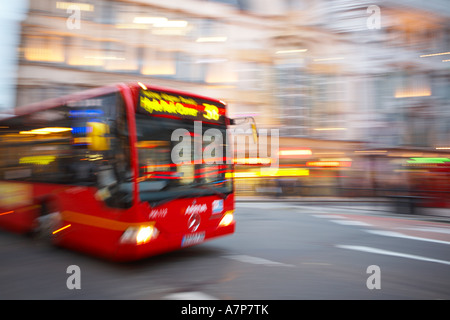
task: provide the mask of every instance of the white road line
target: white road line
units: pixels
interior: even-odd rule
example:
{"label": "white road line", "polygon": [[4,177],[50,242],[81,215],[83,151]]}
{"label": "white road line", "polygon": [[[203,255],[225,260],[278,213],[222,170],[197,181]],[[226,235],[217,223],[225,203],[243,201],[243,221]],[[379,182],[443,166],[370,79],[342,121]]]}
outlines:
{"label": "white road line", "polygon": [[450,261],[448,261],[436,259],[420,256],[407,254],[403,253],[384,250],[370,247],[363,246],[343,245],[337,245],[335,246],[339,248],[372,253],[393,256],[423,261],[432,262],[448,265],[450,265]]}
{"label": "white road line", "polygon": [[182,292],[170,294],[166,296],[163,297],[163,299],[168,300],[218,300],[218,299],[210,295],[204,293],[202,292],[195,291],[191,292]]}
{"label": "white road line", "polygon": [[329,218],[334,219],[345,219],[347,218],[338,215],[334,215],[318,214],[320,215],[315,214],[311,216],[318,218],[331,219]]}
{"label": "white road line", "polygon": [[432,232],[437,233],[450,234],[450,229],[446,228],[427,227],[402,227],[404,228],[399,228],[397,229],[412,230],[421,231]]}
{"label": "white road line", "polygon": [[330,263],[314,262],[303,262],[300,264],[305,265],[320,266],[331,266],[331,264]]}
{"label": "white road line", "polygon": [[407,239],[424,241],[442,244],[450,245],[450,242],[441,240],[432,239],[419,237],[409,236],[401,233],[389,231],[377,230],[365,230],[366,232],[378,235],[392,237],[402,238]]}
{"label": "white road line", "polygon": [[244,255],[229,255],[227,256],[223,256],[226,258],[231,259],[242,262],[247,263],[259,265],[272,266],[295,267],[295,265],[290,264],[286,264],[279,262],[273,261],[266,259],[252,256]]}
{"label": "white road line", "polygon": [[371,226],[371,225],[364,222],[359,221],[347,220],[329,220],[331,221],[338,224],[345,225],[363,226]]}

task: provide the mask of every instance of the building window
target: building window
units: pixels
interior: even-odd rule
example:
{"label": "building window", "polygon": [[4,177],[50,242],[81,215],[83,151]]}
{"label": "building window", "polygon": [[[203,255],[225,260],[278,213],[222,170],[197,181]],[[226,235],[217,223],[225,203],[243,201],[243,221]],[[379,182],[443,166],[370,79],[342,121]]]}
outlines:
{"label": "building window", "polygon": [[34,61],[56,63],[62,63],[65,61],[64,50],[64,40],[62,37],[40,36],[26,36],[24,41],[23,56],[25,60],[30,61]]}
{"label": "building window", "polygon": [[229,61],[225,61],[222,63],[212,63],[208,64],[205,77],[205,82],[211,84],[232,84],[238,82],[238,76],[233,63]]}
{"label": "building window", "polygon": [[103,53],[101,42],[86,39],[77,37],[70,38],[70,46],[67,52],[68,57],[67,64],[71,66],[81,66],[96,67],[100,67],[104,65],[104,59],[102,59]]}
{"label": "building window", "polygon": [[171,76],[175,75],[176,71],[176,66],[175,55],[173,52],[161,51],[156,50],[152,48],[143,48],[143,60],[140,62],[142,63],[141,72],[143,75],[162,76]]}

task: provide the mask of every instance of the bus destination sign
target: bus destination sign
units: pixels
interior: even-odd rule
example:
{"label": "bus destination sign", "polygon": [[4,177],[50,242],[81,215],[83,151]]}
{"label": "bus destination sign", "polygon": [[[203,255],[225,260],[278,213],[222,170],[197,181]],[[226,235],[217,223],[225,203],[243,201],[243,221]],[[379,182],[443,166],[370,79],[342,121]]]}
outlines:
{"label": "bus destination sign", "polygon": [[139,97],[139,112],[154,115],[170,115],[191,120],[225,124],[225,108],[221,105],[208,100],[198,99],[194,99],[190,97],[179,95],[170,94],[163,92],[159,92],[151,90],[141,90]]}

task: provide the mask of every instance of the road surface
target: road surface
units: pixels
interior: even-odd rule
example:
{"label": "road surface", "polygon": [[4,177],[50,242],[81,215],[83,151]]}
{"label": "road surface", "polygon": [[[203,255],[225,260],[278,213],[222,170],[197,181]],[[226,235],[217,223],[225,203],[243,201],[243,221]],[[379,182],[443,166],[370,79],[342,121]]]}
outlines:
{"label": "road surface", "polygon": [[[374,299],[450,299],[450,224],[446,221],[425,219],[412,216],[401,216],[365,207],[311,205],[289,202],[237,202],[236,214],[237,226],[235,234],[195,246],[134,263],[116,264],[65,249],[52,247],[23,236],[0,231],[0,299],[150,299],[154,300],[201,299],[239,300]],[[79,288],[67,288],[72,274],[67,272],[69,266],[78,266],[80,275]]]}

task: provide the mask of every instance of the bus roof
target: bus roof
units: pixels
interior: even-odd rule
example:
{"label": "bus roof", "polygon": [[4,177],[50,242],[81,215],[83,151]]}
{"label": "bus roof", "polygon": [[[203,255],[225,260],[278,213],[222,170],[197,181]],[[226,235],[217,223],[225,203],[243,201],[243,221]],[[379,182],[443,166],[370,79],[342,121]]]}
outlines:
{"label": "bus roof", "polygon": [[97,88],[89,89],[79,92],[55,98],[45,100],[34,103],[27,105],[17,107],[14,111],[14,115],[18,116],[27,114],[39,111],[50,109],[69,102],[77,101],[115,92],[119,91],[117,85],[110,85]]}
{"label": "bus roof", "polygon": [[71,102],[92,98],[98,96],[112,93],[120,91],[120,87],[126,86],[137,91],[141,88],[145,89],[162,91],[175,94],[188,96],[194,98],[207,100],[225,105],[226,105],[223,101],[216,99],[171,88],[149,85],[138,82],[131,82],[129,83],[120,83],[113,85],[108,85],[96,88],[90,89],[67,95],[34,103],[28,105],[20,106],[14,109],[14,114],[11,116],[18,116],[49,109]]}
{"label": "bus roof", "polygon": [[138,82],[127,84],[131,87],[133,87],[136,89],[140,89],[140,88],[144,89],[162,91],[173,94],[188,96],[193,98],[205,100],[209,100],[209,101],[225,105],[227,104],[224,101],[214,98],[189,92],[167,87],[161,87],[147,84],[139,82]]}

